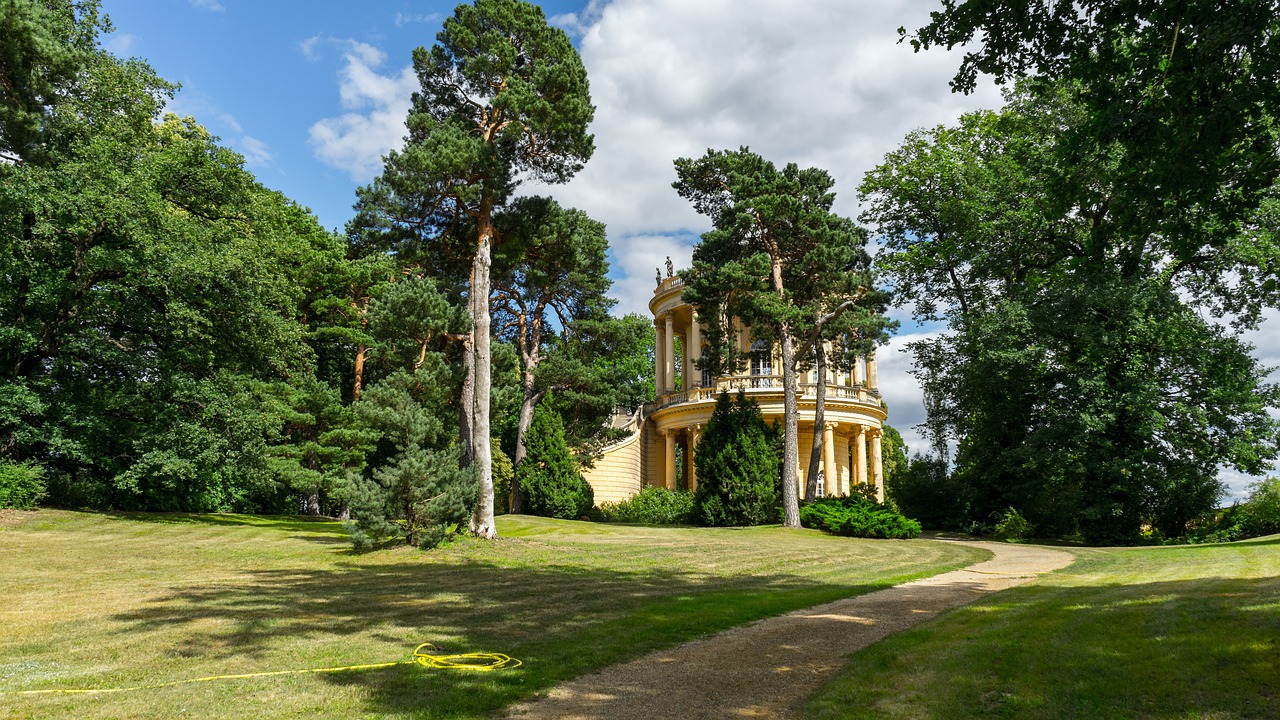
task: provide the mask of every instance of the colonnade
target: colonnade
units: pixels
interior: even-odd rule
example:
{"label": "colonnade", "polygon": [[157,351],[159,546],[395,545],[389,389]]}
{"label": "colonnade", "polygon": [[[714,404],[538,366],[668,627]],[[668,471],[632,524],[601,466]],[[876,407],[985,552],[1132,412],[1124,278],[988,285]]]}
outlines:
{"label": "colonnade", "polygon": [[[822,429],[823,454],[820,466],[824,479],[824,495],[849,495],[853,486],[870,484],[874,487],[879,501],[884,502],[884,487],[882,445],[883,430],[879,427],[859,424],[825,422]],[[692,492],[697,486],[695,463],[697,447],[702,435],[703,424],[694,424],[685,427],[664,429],[661,433],[664,461],[663,466],[662,483],[667,489],[676,490],[678,486],[677,450],[683,434],[686,448],[685,464],[688,480],[687,489]],[[803,494],[808,454],[802,453],[798,476]],[[837,457],[836,448],[838,435],[850,451]]]}
{"label": "colonnade", "polygon": [[[701,359],[703,330],[696,313],[690,313],[690,322],[684,324],[684,328],[677,328],[674,311],[666,311],[655,320],[656,337],[654,358],[655,366],[655,393],[657,397],[701,386],[701,373],[696,371],[694,362]],[[850,378],[837,366],[829,366],[827,383],[839,385],[850,379],[853,386],[861,386],[870,391],[878,391],[878,367],[875,351],[857,359],[852,365]],[[676,387],[675,340],[678,336],[682,340],[681,365],[683,369],[682,387]],[[740,350],[749,350],[749,334],[746,328],[739,325],[735,334]]]}

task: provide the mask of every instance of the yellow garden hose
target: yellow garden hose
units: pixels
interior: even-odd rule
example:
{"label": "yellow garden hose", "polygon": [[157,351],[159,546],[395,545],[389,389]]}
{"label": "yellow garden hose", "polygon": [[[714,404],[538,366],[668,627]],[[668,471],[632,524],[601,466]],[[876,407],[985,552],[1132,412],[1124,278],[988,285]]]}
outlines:
{"label": "yellow garden hose", "polygon": [[225,680],[253,678],[286,675],[341,672],[383,668],[415,663],[427,668],[478,671],[489,671],[515,668],[523,665],[521,661],[501,653],[434,654],[428,651],[438,649],[430,643],[423,643],[415,648],[412,660],[335,667],[209,676],[161,683],[128,687],[96,689],[56,689],[0,692],[0,695],[77,694],[95,694],[116,693],[163,688],[177,685]]}

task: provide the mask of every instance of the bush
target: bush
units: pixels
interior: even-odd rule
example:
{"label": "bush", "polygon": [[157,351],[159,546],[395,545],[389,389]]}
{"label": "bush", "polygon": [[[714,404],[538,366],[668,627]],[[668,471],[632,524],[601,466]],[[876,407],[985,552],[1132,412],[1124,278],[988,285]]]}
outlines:
{"label": "bush", "polygon": [[1250,486],[1251,493],[1247,502],[1239,508],[1240,524],[1243,537],[1252,537],[1280,533],[1280,477],[1272,477],[1255,483]]}
{"label": "bush", "polygon": [[695,516],[695,497],[693,493],[669,490],[663,487],[653,486],[643,486],[638,494],[627,500],[615,503],[603,503],[599,508],[599,518],[605,522],[633,523],[663,525],[691,524]]}
{"label": "bush", "polygon": [[511,459],[501,448],[495,437],[491,442],[492,466],[492,474],[494,489],[494,509],[495,515],[507,514],[510,508],[512,483],[514,476],[514,469]]}
{"label": "bush", "polygon": [[28,462],[19,463],[0,459],[0,508],[33,509],[46,494],[46,487],[44,477],[44,468],[34,463]]}
{"label": "bush", "polygon": [[993,534],[998,538],[1009,541],[1023,540],[1031,536],[1034,527],[1015,509],[1011,507],[999,516],[993,530]]}
{"label": "bush", "polygon": [[758,406],[740,391],[735,402],[722,392],[696,451],[695,462],[698,485],[695,497],[695,517],[700,524],[711,526],[735,526],[756,525],[778,521],[780,493],[779,455]]}
{"label": "bush", "polygon": [[852,537],[890,539],[909,539],[918,536],[922,529],[920,523],[904,516],[888,507],[861,495],[825,498],[800,508],[801,525],[805,527],[819,529],[833,534]]}
{"label": "bush", "polygon": [[565,519],[576,519],[588,513],[594,504],[593,490],[578,471],[576,463],[567,446],[562,422],[558,413],[539,405],[526,436],[527,454],[516,471],[515,476],[524,500],[524,509],[528,514]]}
{"label": "bush", "polygon": [[923,527],[945,530],[962,530],[970,523],[969,512],[968,491],[956,477],[948,472],[946,464],[943,460],[916,454],[910,461],[904,471],[886,475],[886,495],[901,512],[920,521]]}

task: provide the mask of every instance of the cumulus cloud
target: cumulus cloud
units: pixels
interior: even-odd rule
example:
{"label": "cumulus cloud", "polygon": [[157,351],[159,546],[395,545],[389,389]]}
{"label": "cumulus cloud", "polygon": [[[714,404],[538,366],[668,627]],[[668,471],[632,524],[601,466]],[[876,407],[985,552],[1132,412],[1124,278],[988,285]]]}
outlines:
{"label": "cumulus cloud", "polygon": [[[837,181],[838,212],[856,215],[855,189],[861,177],[912,128],[952,121],[965,111],[1002,103],[994,88],[984,85],[975,96],[953,96],[947,85],[959,58],[946,53],[913,53],[909,46],[897,44],[897,27],[922,24],[933,0],[892,0],[872,6],[836,0],[796,3],[779,0],[616,0],[607,4],[596,0],[581,13],[551,19],[579,36],[597,110],[594,126],[596,156],[569,185],[555,188],[529,187],[527,191],[549,193],[607,223],[616,254],[623,255],[633,239],[672,233],[702,233],[710,225],[671,189],[674,158],[702,155],[708,148],[731,149],[744,145],[779,164],[791,162],[828,169]],[[621,309],[642,308],[652,289],[626,275],[617,284]],[[629,288],[640,289],[639,297],[623,296]]]}
{"label": "cumulus cloud", "polygon": [[356,183],[365,183],[372,179],[382,167],[382,157],[391,150],[400,146],[405,132],[404,122],[410,108],[412,92],[419,86],[411,65],[385,75],[378,70],[386,60],[386,54],[372,45],[355,41],[345,41],[344,66],[339,75],[339,94],[343,108],[349,111],[337,117],[321,119],[310,128],[310,142],[315,156],[323,162],[346,171]]}

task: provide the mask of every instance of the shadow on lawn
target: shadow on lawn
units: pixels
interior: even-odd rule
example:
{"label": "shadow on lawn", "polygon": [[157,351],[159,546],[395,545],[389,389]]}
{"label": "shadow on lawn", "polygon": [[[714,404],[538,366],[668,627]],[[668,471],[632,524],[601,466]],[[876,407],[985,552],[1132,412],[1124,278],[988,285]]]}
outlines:
{"label": "shadow on lawn", "polygon": [[553,563],[512,568],[470,559],[435,562],[405,561],[374,565],[352,564],[332,571],[310,572],[279,570],[249,571],[241,584],[181,588],[141,609],[114,617],[127,624],[121,634],[185,625],[182,642],[193,657],[222,658],[279,654],[282,644],[302,648],[291,662],[307,667],[307,656],[333,658],[332,648],[345,642],[368,645],[372,654],[394,646],[393,656],[353,658],[351,662],[382,662],[408,658],[415,645],[429,641],[451,652],[504,652],[525,662],[521,669],[486,673],[428,670],[415,665],[318,676],[327,682],[364,688],[369,711],[430,717],[484,714],[592,669],[765,616],[880,588],[837,584],[782,574],[717,579],[671,570],[624,572]]}
{"label": "shadow on lawn", "polygon": [[106,516],[130,521],[160,524],[185,524],[224,527],[256,527],[293,533],[293,538],[312,542],[349,545],[350,537],[341,522],[332,518],[291,515],[274,516],[207,513],[112,512],[103,512]]}

